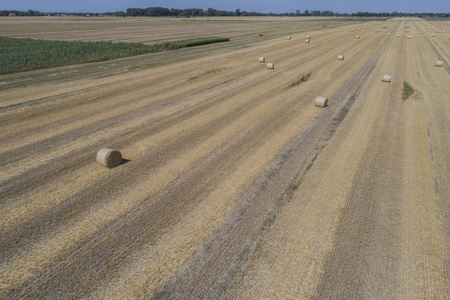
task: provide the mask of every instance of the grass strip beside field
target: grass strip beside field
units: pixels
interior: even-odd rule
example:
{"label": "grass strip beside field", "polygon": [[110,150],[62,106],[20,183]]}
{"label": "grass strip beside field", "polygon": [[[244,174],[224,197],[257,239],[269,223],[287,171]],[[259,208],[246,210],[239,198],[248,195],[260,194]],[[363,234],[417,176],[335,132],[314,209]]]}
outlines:
{"label": "grass strip beside field", "polygon": [[151,46],[154,50],[153,52],[156,52],[166,50],[173,50],[181,48],[191,47],[209,44],[230,41],[230,39],[225,37],[205,37],[203,38],[191,39],[175,41],[170,41],[158,43]]}
{"label": "grass strip beside field", "polygon": [[0,74],[6,74],[52,67],[102,61],[111,60],[124,57],[177,49],[202,45],[229,41],[229,38],[221,37],[209,37],[175,41],[170,41],[159,43],[152,45],[147,45],[140,43],[125,43],[123,42],[115,43],[104,41],[93,42],[73,41],[54,41],[10,38],[6,37],[0,37]]}

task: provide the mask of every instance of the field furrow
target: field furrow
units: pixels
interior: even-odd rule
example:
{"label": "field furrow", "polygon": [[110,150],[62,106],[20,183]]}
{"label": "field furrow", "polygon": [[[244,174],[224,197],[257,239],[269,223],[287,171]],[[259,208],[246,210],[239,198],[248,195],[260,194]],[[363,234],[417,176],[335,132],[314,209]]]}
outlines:
{"label": "field furrow", "polygon": [[[449,65],[448,39],[442,31],[450,30],[448,23],[414,19],[372,20],[272,18],[210,19],[107,18],[100,20],[43,17],[0,20],[4,36],[65,40],[109,40],[147,43],[217,35],[232,38],[230,42],[80,65],[47,69],[0,76],[0,299],[275,299],[446,298],[450,293],[450,194]],[[106,147],[120,150],[124,158],[120,166],[108,170],[95,161],[97,150]],[[314,107],[316,95],[330,99],[327,108]],[[406,100],[401,97],[407,82],[413,89]],[[384,74],[393,76],[390,83],[380,81]],[[433,65],[438,58],[446,63],[440,68]],[[275,63],[275,69],[266,69],[268,61]],[[260,56],[266,57],[265,63],[257,63]],[[310,43],[305,43],[306,35],[311,35]]]}

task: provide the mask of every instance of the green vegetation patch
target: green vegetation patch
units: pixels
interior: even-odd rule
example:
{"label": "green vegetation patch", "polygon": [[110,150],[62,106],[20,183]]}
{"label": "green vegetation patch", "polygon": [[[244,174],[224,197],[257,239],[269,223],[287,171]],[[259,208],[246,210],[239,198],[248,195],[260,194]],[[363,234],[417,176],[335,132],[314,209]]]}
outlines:
{"label": "green vegetation patch", "polygon": [[20,39],[4,37],[0,37],[0,74],[4,74],[50,67],[108,60],[151,52],[151,47],[143,44],[135,43],[90,42],[74,41],[51,41],[27,39]]}
{"label": "green vegetation patch", "polygon": [[403,101],[407,100],[409,97],[413,95],[415,91],[412,87],[412,86],[408,84],[408,83],[404,81],[403,87],[403,91],[402,100]]}
{"label": "green vegetation patch", "polygon": [[302,75],[302,77],[295,81],[290,84],[289,88],[291,88],[301,84],[303,82],[307,82],[310,77],[312,73],[308,73],[310,74]]}
{"label": "green vegetation patch", "polygon": [[125,43],[123,42],[115,43],[104,41],[93,42],[73,41],[53,41],[0,37],[0,74],[6,74],[52,67],[84,63],[110,60],[124,57],[156,52],[167,50],[172,50],[187,47],[191,47],[208,44],[229,41],[229,38],[217,37],[211,37],[159,43],[154,45],[147,45],[140,43]]}
{"label": "green vegetation patch", "polygon": [[167,50],[172,50],[189,47],[193,47],[203,45],[230,41],[230,39],[225,37],[203,37],[205,38],[189,39],[185,40],[173,41],[162,42],[151,46],[154,51],[152,52],[157,52]]}

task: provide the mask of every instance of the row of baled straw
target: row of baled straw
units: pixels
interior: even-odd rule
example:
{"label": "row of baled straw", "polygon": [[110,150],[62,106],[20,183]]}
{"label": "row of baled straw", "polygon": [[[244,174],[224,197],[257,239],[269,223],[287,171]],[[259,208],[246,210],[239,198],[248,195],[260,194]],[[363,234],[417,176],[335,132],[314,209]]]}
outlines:
{"label": "row of baled straw", "polygon": [[[305,43],[310,43],[311,36],[309,35],[307,35],[305,41]],[[290,36],[288,36],[287,40],[291,40],[293,38]],[[322,31],[325,31],[325,29],[322,29]]]}
{"label": "row of baled straw", "polygon": [[[267,69],[273,69],[275,68],[275,64],[273,63],[267,63],[267,66],[266,64]],[[259,57],[258,62],[261,63],[265,63],[265,57]],[[310,34],[309,36],[308,34],[306,37],[305,43],[309,43],[311,38]],[[288,36],[287,40],[291,40],[293,38],[290,36]],[[324,31],[323,29],[322,31]]]}
{"label": "row of baled straw", "polygon": [[[328,104],[328,98],[321,96],[317,96],[315,100],[315,106],[318,107],[323,108],[327,106]],[[265,63],[266,60],[265,57],[259,57],[258,60],[259,63]],[[267,65],[267,69],[274,69],[274,63],[268,63]],[[305,43],[309,43],[312,36],[308,35],[306,37]],[[337,58],[339,60],[344,60],[344,55],[338,55]],[[288,40],[291,40],[291,37],[288,37]]]}
{"label": "row of baled straw", "polygon": [[[98,151],[96,159],[98,163],[108,168],[113,168],[118,166],[122,164],[123,160],[122,155],[120,151],[108,148],[103,148]],[[316,107],[325,108],[328,104],[328,98],[321,96],[317,96],[314,102]],[[391,75],[384,75],[382,78],[382,82],[391,82]],[[437,60],[435,64],[436,67],[443,67],[443,61]],[[274,69],[276,64],[272,63],[267,63],[267,69]],[[265,63],[267,58],[263,57],[259,57],[258,60],[259,63]],[[309,43],[312,36],[308,35],[306,37],[305,43]],[[344,60],[344,55],[337,55],[337,60]],[[356,38],[358,39],[361,37],[357,34]],[[412,37],[408,35],[408,39],[412,39]],[[290,35],[287,40],[291,40]],[[397,37],[401,37],[398,34]],[[363,32],[365,30],[360,30]],[[390,33],[387,34],[390,36]]]}
{"label": "row of baled straw", "polygon": [[[443,67],[443,61],[439,60],[435,62],[435,67]],[[385,82],[390,82],[390,77],[389,75],[386,75],[385,76],[384,76],[382,81]],[[412,36],[410,35],[409,34],[408,39],[412,39]],[[400,35],[395,36],[398,38],[400,38]],[[432,34],[432,38],[433,37],[436,35]],[[390,33],[388,33],[388,36],[390,36]],[[421,34],[419,31],[418,34]],[[386,78],[384,77],[386,76]],[[389,79],[387,79],[388,77]]]}

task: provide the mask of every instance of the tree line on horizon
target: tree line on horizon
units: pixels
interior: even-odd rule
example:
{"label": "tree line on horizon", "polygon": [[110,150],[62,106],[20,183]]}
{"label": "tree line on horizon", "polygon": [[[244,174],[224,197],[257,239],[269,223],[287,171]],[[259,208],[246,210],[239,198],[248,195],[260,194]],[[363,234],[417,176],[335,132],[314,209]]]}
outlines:
{"label": "tree line on horizon", "polygon": [[344,13],[338,13],[330,11],[310,10],[281,13],[266,13],[242,11],[239,8],[234,11],[217,10],[212,8],[205,9],[196,8],[184,9],[180,9],[157,7],[149,7],[147,8],[129,8],[125,11],[121,11],[101,13],[64,13],[58,12],[50,13],[46,13],[33,10],[24,11],[10,10],[4,10],[0,11],[0,16],[58,16],[63,15],[86,16],[105,16],[128,17],[183,17],[181,18],[198,17],[229,16],[310,16],[333,17],[411,17],[434,18],[446,18],[450,17],[450,13],[406,13],[392,12],[374,13],[370,12]]}

